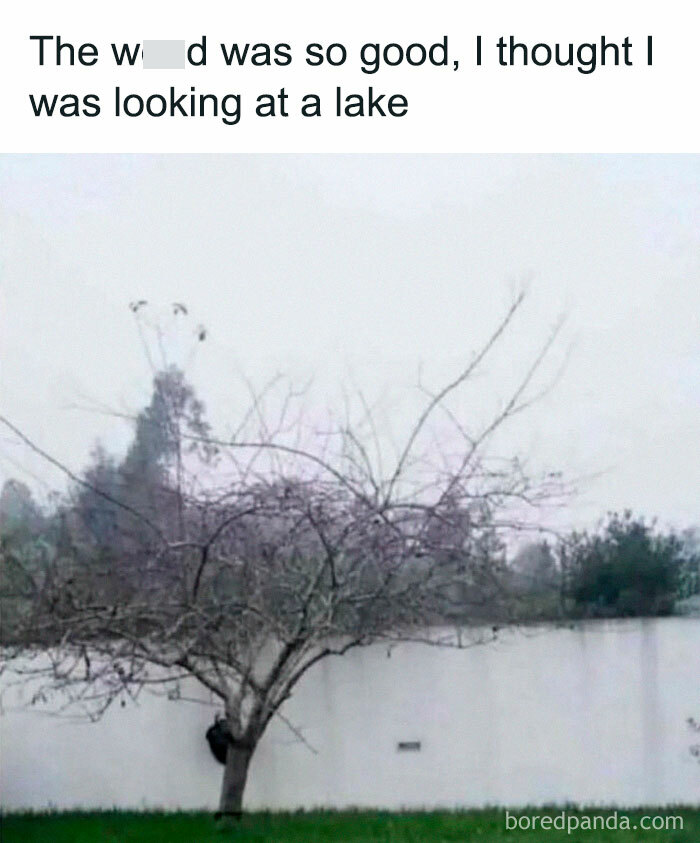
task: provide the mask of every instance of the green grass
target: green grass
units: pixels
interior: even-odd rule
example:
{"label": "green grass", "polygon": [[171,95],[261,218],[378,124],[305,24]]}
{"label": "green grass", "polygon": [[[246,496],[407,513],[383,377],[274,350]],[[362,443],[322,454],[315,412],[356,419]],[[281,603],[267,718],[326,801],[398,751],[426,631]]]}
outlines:
{"label": "green grass", "polygon": [[[700,808],[618,810],[618,818],[628,817],[631,826],[638,825],[644,815],[677,816],[683,819],[683,829],[651,831],[635,830],[580,830],[567,834],[567,830],[505,830],[505,810],[400,812],[366,811],[321,811],[286,813],[253,813],[245,815],[240,821],[228,821],[226,828],[205,812],[150,813],[122,812],[10,813],[2,816],[0,840],[4,843],[115,843],[137,841],[152,843],[207,843],[227,840],[278,843],[323,843],[327,841],[399,843],[442,843],[446,841],[464,841],[528,843],[577,843],[581,841],[626,843],[633,841],[676,843],[698,843],[700,839]],[[611,810],[567,808],[567,816],[578,818],[582,823],[585,816],[612,816]],[[511,812],[514,816],[561,815],[562,808],[518,809]]]}

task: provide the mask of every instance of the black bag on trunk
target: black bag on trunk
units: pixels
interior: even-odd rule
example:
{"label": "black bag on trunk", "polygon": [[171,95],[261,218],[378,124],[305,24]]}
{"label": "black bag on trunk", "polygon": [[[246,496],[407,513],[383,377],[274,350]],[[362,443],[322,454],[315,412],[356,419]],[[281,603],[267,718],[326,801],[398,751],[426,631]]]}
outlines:
{"label": "black bag on trunk", "polygon": [[222,764],[226,763],[227,750],[232,741],[232,737],[224,718],[217,717],[213,725],[208,728],[205,736],[211,751],[218,762]]}

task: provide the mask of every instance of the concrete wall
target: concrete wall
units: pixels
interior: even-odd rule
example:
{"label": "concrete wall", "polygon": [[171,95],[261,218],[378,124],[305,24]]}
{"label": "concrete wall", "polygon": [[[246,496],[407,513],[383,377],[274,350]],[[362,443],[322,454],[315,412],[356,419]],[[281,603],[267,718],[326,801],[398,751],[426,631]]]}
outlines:
{"label": "concrete wall", "polygon": [[[313,753],[279,720],[264,738],[254,759],[247,795],[247,807],[378,806],[467,806],[556,802],[615,803],[619,805],[677,803],[700,804],[700,767],[687,750],[694,739],[685,722],[689,716],[700,717],[700,619],[675,618],[586,624],[578,628],[509,632],[497,643],[457,652],[406,644],[390,652],[379,646],[318,664],[283,711],[315,749]],[[3,694],[0,794],[3,807],[190,807],[215,806],[222,768],[211,757],[203,736],[215,708],[143,695],[138,706],[116,707],[98,724],[74,723],[32,711],[20,711],[15,689]],[[421,741],[419,752],[397,752],[398,741]]]}

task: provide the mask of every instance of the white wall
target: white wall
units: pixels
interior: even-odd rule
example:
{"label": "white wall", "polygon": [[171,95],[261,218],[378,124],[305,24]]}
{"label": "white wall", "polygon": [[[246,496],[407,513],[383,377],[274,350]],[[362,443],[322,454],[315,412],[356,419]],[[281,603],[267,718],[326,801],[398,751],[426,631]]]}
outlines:
{"label": "white wall", "polygon": [[[254,759],[246,800],[249,808],[329,805],[402,806],[511,804],[576,801],[625,805],[680,802],[700,804],[700,767],[687,750],[693,738],[684,721],[700,714],[700,619],[677,618],[588,624],[578,628],[507,632],[499,643],[454,652],[408,644],[392,651],[377,647],[318,664],[283,711],[318,751],[315,755],[278,720],[264,738]],[[1,777],[1,804],[6,808],[52,806],[190,807],[215,806],[222,769],[211,757],[203,736],[215,709],[143,695],[139,705],[112,709],[99,724],[71,723],[34,712],[16,710],[16,691],[3,695]],[[396,752],[399,740],[421,740],[421,752]]]}

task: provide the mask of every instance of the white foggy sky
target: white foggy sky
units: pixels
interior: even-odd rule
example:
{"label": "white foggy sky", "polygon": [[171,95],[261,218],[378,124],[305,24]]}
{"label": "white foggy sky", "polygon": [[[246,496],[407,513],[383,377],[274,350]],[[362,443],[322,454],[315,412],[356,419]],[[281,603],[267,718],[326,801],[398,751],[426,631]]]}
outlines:
{"label": "white foggy sky", "polygon": [[[83,467],[96,438],[119,450],[129,433],[116,419],[74,406],[98,403],[134,410],[148,398],[150,377],[127,302],[147,298],[156,313],[167,313],[171,301],[186,302],[192,314],[176,347],[189,350],[195,324],[205,323],[210,337],[196,349],[190,375],[216,422],[224,427],[236,417],[235,373],[243,369],[259,384],[280,368],[299,378],[315,373],[323,400],[350,377],[372,395],[385,395],[388,386],[414,386],[421,362],[431,386],[451,378],[496,323],[516,289],[527,281],[530,296],[507,343],[459,405],[468,418],[504,397],[519,365],[521,372],[560,315],[567,315],[564,330],[544,380],[567,358],[566,368],[552,391],[531,412],[513,421],[500,443],[507,453],[522,451],[535,467],[561,470],[571,478],[586,477],[565,516],[572,523],[592,523],[608,509],[629,507],[678,527],[700,522],[700,156],[5,156],[0,159],[0,248],[2,287],[1,410],[40,445],[75,469]],[[64,481],[5,432],[0,430],[0,479],[17,476],[41,492]]]}

